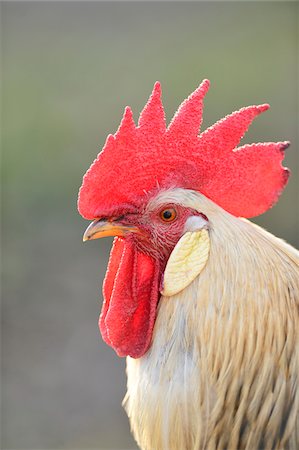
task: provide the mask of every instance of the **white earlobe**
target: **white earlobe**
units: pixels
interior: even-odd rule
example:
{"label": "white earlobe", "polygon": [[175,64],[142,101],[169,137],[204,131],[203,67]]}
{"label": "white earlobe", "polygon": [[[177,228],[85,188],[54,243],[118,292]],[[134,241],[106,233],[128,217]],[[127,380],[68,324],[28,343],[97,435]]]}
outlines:
{"label": "white earlobe", "polygon": [[183,234],[187,232],[199,231],[202,229],[208,229],[208,222],[203,216],[199,215],[197,216],[191,216],[187,219],[184,227]]}
{"label": "white earlobe", "polygon": [[[164,274],[163,287],[160,293],[165,296],[171,296],[176,294],[189,285],[201,272],[207,263],[210,247],[209,233],[205,227],[208,225],[206,220],[198,216],[193,216],[188,219],[186,223],[190,231],[186,231],[184,235],[180,239],[171,254],[167,263]],[[199,221],[197,221],[197,229],[191,231],[194,226],[195,228],[197,218],[201,221],[200,228],[202,229],[198,229]],[[189,219],[189,225],[187,223]]]}

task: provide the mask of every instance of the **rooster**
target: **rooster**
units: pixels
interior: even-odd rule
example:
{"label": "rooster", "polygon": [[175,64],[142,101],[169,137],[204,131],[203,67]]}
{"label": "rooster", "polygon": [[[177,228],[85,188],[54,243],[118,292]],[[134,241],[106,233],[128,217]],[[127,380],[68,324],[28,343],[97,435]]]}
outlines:
{"label": "rooster", "polygon": [[299,448],[299,319],[299,251],[246,219],[267,211],[277,200],[288,180],[289,171],[281,165],[288,142],[250,144],[237,147],[254,118],[268,109],[268,105],[250,106],[233,113],[199,134],[204,98],[210,83],[205,80],[181,105],[167,128],[165,122],[160,83],[156,83],[136,127],[130,108],[126,108],[119,128],[115,135],[109,135],[102,151],[86,173],[79,193],[78,210],[83,217],[93,221],[85,232],[83,241],[115,235],[103,287],[104,300],[99,325],[103,339],[122,357],[127,357],[127,392],[124,403],[136,441],[143,450],[260,449],[276,449],[295,450]]}

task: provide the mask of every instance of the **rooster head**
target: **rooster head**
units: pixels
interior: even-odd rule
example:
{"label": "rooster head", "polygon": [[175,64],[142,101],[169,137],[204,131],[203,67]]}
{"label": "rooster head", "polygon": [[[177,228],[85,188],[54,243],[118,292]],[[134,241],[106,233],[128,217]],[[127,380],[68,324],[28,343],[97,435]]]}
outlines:
{"label": "rooster head", "polygon": [[204,80],[200,86],[182,103],[170,124],[166,127],[160,84],[156,82],[153,92],[141,114],[136,127],[131,110],[127,107],[116,135],[109,135],[103,149],[86,173],[79,193],[78,210],[83,217],[93,221],[84,233],[84,240],[116,235],[113,245],[103,287],[104,302],[99,324],[103,339],[121,356],[141,357],[150,347],[160,293],[166,297],[176,294],[192,281],[204,267],[208,259],[210,218],[205,210],[192,207],[192,203],[180,201],[181,190],[199,193],[234,216],[253,217],[265,212],[276,202],[288,179],[289,171],[281,165],[288,142],[253,144],[237,147],[252,121],[260,113],[268,109],[268,105],[252,106],[244,108],[227,116],[199,135],[202,118],[203,99],[209,87],[209,80]]}

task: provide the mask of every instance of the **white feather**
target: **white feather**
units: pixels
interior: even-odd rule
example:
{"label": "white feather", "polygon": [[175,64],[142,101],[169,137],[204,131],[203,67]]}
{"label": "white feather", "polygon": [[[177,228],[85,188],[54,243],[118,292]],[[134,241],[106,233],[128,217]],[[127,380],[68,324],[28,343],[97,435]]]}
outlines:
{"label": "white feather", "polygon": [[170,297],[161,297],[151,347],[144,357],[136,360],[127,357],[128,390],[124,402],[136,440],[143,450],[163,450],[240,449],[254,450],[265,448],[296,450],[299,446],[297,425],[299,406],[299,341],[298,337],[299,321],[298,317],[299,299],[299,253],[286,243],[247,221],[232,216],[199,193],[178,188],[161,194],[154,200],[163,203],[172,202],[191,207],[205,214],[209,218],[210,256],[204,271],[181,292]]}

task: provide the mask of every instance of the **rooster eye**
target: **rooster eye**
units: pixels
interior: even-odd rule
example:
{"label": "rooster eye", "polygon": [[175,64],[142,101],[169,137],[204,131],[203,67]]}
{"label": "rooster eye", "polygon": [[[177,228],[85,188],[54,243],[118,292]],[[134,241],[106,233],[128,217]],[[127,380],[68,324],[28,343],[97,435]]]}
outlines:
{"label": "rooster eye", "polygon": [[173,208],[169,208],[162,210],[160,213],[160,218],[165,222],[171,222],[175,220],[177,215],[176,210]]}

